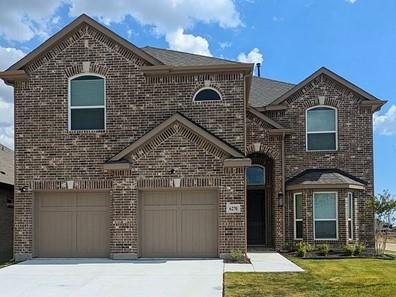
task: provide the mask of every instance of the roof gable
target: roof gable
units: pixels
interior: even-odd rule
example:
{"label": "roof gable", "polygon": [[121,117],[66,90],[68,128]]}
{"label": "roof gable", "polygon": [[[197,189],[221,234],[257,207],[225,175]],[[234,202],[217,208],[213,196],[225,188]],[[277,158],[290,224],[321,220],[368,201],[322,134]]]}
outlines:
{"label": "roof gable", "polygon": [[367,100],[372,101],[373,105],[378,104],[380,108],[385,102],[377,98],[345,79],[333,72],[324,67],[322,67],[311,75],[282,95],[269,105],[280,105],[290,97],[297,93],[307,85],[317,79],[322,75],[329,77],[336,82]]}
{"label": "roof gable", "polygon": [[136,160],[145,155],[164,141],[171,136],[177,133],[179,133],[193,142],[202,147],[212,154],[221,157],[224,155],[239,158],[243,158],[243,154],[239,151],[212,134],[197,124],[188,119],[180,113],[176,113],[168,119],[133,143],[109,160],[109,163],[122,161],[127,155],[131,156],[128,159]]}
{"label": "roof gable", "polygon": [[43,43],[23,58],[8,68],[6,72],[19,70],[23,68],[37,58],[45,54],[49,50],[55,46],[64,39],[74,33],[81,25],[85,24],[92,27],[133,53],[147,62],[152,65],[162,65],[162,62],[161,62],[155,58],[118,35],[85,14],[83,14],[77,18],[58,32],[48,39]]}

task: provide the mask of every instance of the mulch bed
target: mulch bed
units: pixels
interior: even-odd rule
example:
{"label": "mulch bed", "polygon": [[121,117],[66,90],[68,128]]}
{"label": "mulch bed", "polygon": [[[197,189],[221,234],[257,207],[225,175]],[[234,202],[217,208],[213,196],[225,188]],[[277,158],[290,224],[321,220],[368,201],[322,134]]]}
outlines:
{"label": "mulch bed", "polygon": [[[305,256],[301,258],[304,259],[309,259],[313,260],[318,259],[318,260],[322,259],[326,260],[337,259],[374,259],[391,260],[395,260],[396,258],[395,256],[388,254],[381,255],[369,254],[356,255],[352,256],[346,254],[342,252],[336,252],[332,251],[334,252],[328,252],[330,253],[326,256],[321,255],[318,253],[312,252],[314,253],[309,253]],[[296,253],[294,252],[292,253],[288,253],[285,255],[295,256],[297,257]]]}
{"label": "mulch bed", "polygon": [[236,261],[231,259],[224,259],[224,263],[240,264],[251,264],[251,262],[249,258],[246,258],[242,259]]}

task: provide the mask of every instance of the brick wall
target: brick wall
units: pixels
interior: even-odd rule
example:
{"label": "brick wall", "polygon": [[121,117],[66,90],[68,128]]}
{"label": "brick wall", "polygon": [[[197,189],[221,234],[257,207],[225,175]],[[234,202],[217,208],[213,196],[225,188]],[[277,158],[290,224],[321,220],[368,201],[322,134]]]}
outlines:
{"label": "brick wall", "polygon": [[[104,171],[101,165],[127,146],[177,112],[181,113],[239,150],[244,151],[245,140],[244,133],[244,78],[242,73],[231,73],[175,75],[146,78],[139,68],[147,63],[124,49],[93,29],[85,25],[43,57],[31,63],[26,69],[31,78],[26,82],[18,82],[15,87],[15,134],[16,188],[27,187],[27,192],[16,192],[15,252],[22,258],[32,256],[32,206],[35,186],[47,189],[61,188],[67,180],[73,180],[83,184],[92,180],[104,185],[113,178],[112,173]],[[90,72],[102,74],[106,76],[106,98],[107,120],[105,132],[68,132],[68,79],[72,76],[81,73],[83,62],[90,62]],[[131,214],[136,214],[136,195],[131,187],[136,182],[137,174],[123,179],[115,178],[113,185],[113,225],[122,224],[126,225],[113,230],[113,251],[136,251],[136,228]],[[145,175],[153,177],[161,172],[166,173],[170,164],[177,165],[181,172],[194,172],[192,165],[201,170],[193,175],[197,178],[209,177],[221,171],[219,163],[208,162],[211,158],[201,154],[202,160],[192,153],[185,154],[183,159],[170,159],[168,155],[178,157],[177,146],[172,146],[167,150],[159,150],[144,161],[140,160],[140,168],[146,168]],[[231,175],[230,181],[224,180],[225,176],[223,172],[220,176],[222,186],[235,181],[238,186],[231,184],[232,194],[224,190],[223,199],[236,199],[244,205],[244,184],[243,173]],[[222,95],[222,102],[192,102],[194,92],[205,85],[205,81],[210,81],[210,85],[218,89]],[[245,248],[241,241],[244,236],[244,224],[239,217],[236,224],[228,227],[223,224],[220,228],[223,235],[227,231],[235,236],[235,241],[231,238],[232,243],[220,244],[222,252],[226,250],[226,244]],[[158,163],[163,164],[163,168],[157,168]],[[88,187],[95,188],[95,182]]]}

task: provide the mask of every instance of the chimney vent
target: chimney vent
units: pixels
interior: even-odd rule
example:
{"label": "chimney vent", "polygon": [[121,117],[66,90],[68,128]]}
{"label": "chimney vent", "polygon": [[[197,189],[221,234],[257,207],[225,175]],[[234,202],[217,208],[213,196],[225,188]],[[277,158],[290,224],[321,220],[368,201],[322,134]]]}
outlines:
{"label": "chimney vent", "polygon": [[256,63],[257,71],[257,76],[260,77],[261,76],[260,71],[261,63]]}

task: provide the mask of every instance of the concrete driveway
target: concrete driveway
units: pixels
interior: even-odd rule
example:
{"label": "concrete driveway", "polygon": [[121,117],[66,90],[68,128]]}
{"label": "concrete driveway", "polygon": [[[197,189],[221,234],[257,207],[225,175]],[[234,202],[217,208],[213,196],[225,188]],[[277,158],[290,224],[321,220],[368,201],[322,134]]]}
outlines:
{"label": "concrete driveway", "polygon": [[32,297],[72,297],[88,296],[101,297],[161,297],[165,296],[176,297],[221,297],[223,282],[223,261],[218,259],[186,260],[159,260],[115,261],[108,259],[35,259],[0,269],[0,296],[15,297],[27,296]]}

